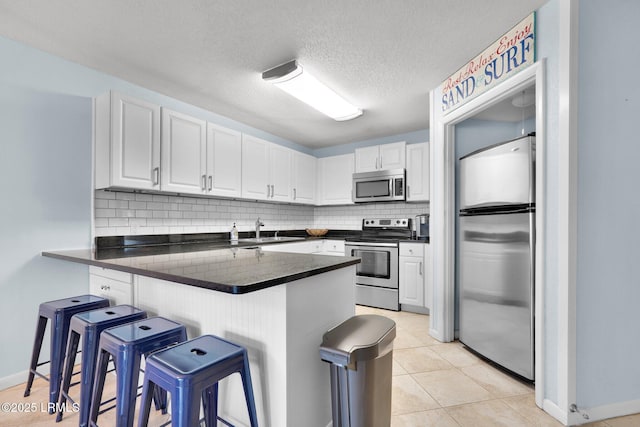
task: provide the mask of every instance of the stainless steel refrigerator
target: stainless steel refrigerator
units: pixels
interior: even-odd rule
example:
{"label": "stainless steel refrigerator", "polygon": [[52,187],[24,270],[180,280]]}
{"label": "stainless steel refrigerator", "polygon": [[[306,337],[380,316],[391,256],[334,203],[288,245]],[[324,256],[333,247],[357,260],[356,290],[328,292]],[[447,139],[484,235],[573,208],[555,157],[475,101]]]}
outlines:
{"label": "stainless steel refrigerator", "polygon": [[526,379],[534,380],[534,310],[535,200],[535,136],[529,136],[487,147],[460,158],[459,229],[458,275],[459,281],[459,337],[461,342],[476,352]]}

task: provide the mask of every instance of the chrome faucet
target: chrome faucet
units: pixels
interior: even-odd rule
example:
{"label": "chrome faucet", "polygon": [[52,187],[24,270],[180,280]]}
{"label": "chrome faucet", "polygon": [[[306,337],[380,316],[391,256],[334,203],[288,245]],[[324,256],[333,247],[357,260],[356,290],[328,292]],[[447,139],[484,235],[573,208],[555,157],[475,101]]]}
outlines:
{"label": "chrome faucet", "polygon": [[255,227],[256,239],[259,240],[260,238],[260,227],[265,225],[263,224],[258,216],[257,222],[256,220]]}

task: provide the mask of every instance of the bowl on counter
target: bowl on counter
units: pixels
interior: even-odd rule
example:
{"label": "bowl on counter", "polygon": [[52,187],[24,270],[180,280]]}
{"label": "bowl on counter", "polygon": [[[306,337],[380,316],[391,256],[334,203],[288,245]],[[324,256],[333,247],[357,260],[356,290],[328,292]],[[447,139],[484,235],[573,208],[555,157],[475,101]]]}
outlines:
{"label": "bowl on counter", "polygon": [[316,237],[324,236],[330,230],[326,229],[311,229],[307,228],[306,230],[307,234],[311,236]]}

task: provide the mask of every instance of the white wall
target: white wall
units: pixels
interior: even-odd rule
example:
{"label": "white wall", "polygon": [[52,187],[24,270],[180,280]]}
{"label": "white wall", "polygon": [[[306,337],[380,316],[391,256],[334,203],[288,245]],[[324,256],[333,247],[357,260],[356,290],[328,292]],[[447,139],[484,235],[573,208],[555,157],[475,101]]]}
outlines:
{"label": "white wall", "polygon": [[640,309],[640,268],[638,243],[640,239],[640,201],[638,187],[640,180],[640,143],[636,126],[640,115],[640,90],[635,75],[639,67],[637,21],[640,16],[640,1],[580,1],[579,13],[578,200],[577,347],[577,405],[588,408],[629,401],[624,410],[640,412]]}
{"label": "white wall", "polygon": [[[0,193],[2,197],[2,209],[0,215],[0,294],[0,341],[3,345],[0,367],[0,387],[26,381],[26,375],[13,375],[28,370],[39,302],[88,293],[88,268],[84,266],[44,258],[40,256],[42,250],[87,247],[90,243],[91,219],[91,99],[64,95],[8,85],[0,81]],[[48,340],[45,340],[41,360],[48,360]]]}

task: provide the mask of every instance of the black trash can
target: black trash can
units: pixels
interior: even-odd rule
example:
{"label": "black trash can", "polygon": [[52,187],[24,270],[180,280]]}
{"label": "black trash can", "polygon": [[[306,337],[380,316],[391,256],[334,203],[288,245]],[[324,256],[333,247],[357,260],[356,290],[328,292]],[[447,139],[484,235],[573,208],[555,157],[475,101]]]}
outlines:
{"label": "black trash can", "polygon": [[387,317],[376,315],[359,315],[352,317],[325,333],[320,348],[320,355],[322,360],[330,363],[333,427],[389,427],[391,418],[391,393],[393,341],[396,335],[395,322]]}

